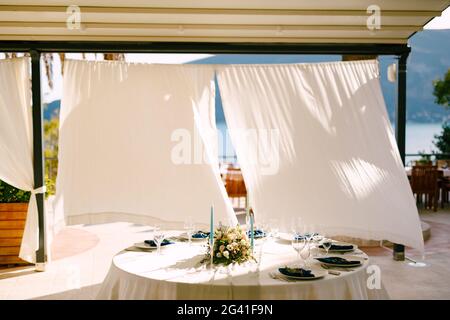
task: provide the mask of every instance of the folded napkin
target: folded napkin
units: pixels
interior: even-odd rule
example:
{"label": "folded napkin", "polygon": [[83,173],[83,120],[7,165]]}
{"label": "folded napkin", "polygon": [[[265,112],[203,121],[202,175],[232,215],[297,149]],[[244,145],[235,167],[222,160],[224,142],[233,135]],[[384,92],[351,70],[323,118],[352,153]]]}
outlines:
{"label": "folded napkin", "polygon": [[362,263],[359,261],[352,261],[339,257],[325,257],[323,258],[316,258],[316,260],[317,260],[324,263],[330,264],[343,265],[343,266],[348,265],[358,265]]}
{"label": "folded napkin", "polygon": [[[152,247],[156,247],[157,245],[155,241],[153,240],[145,240],[144,242]],[[161,246],[170,245],[168,244],[172,244],[175,242],[169,241],[171,240],[164,239],[161,244]]]}
{"label": "folded napkin", "polygon": [[279,268],[279,272],[284,275],[288,276],[301,277],[315,277],[311,270],[307,270],[302,268],[293,268],[285,267],[283,268]]}
{"label": "folded napkin", "polygon": [[299,234],[295,236],[295,240],[304,240],[308,237],[312,237],[320,235],[317,233],[315,233],[311,235],[310,233],[307,233],[303,235]]}
{"label": "folded napkin", "polygon": [[[266,236],[266,233],[263,231],[259,229],[255,229],[257,230],[254,230],[253,235],[254,233],[254,238],[261,238]],[[250,237],[251,234],[250,231],[251,230],[247,231],[247,235]]]}
{"label": "folded napkin", "polygon": [[[342,245],[332,244],[329,250],[353,250],[354,248],[354,246],[352,245]],[[320,245],[319,248],[324,249],[324,246],[322,245]]]}
{"label": "folded napkin", "polygon": [[191,235],[192,238],[199,239],[204,239],[208,238],[210,234],[209,232],[198,231],[196,232]]}

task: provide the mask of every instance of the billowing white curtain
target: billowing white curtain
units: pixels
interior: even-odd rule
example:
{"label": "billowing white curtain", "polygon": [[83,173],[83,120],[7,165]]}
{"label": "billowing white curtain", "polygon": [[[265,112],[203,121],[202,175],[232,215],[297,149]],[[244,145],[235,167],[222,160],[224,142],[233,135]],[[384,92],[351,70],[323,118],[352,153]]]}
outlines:
{"label": "billowing white curtain", "polygon": [[379,82],[378,61],[368,61],[281,65],[238,65],[219,67],[218,80],[226,119],[255,212],[256,219],[277,218],[284,220],[286,225],[296,216],[301,217],[305,224],[325,225],[331,234],[378,240],[385,239],[423,250],[423,241],[417,209],[401,160],[386,109]]}
{"label": "billowing white curtain", "polygon": [[19,257],[28,262],[35,263],[36,259],[35,253],[38,248],[38,215],[35,194],[44,192],[44,188],[35,189],[34,191],[32,118],[29,63],[29,58],[17,58],[0,60],[0,179],[17,188],[27,191],[33,191],[30,199],[26,221]]}
{"label": "billowing white curtain", "polygon": [[214,70],[211,66],[133,64],[121,62],[66,61],[65,65],[62,103],[60,116],[59,159],[55,205],[55,215],[64,215],[68,224],[126,221],[151,224],[155,222],[182,222],[188,217],[200,224],[209,224],[210,206],[214,205],[216,223],[235,224],[236,218],[219,175],[217,160],[213,160],[216,148],[214,102]]}

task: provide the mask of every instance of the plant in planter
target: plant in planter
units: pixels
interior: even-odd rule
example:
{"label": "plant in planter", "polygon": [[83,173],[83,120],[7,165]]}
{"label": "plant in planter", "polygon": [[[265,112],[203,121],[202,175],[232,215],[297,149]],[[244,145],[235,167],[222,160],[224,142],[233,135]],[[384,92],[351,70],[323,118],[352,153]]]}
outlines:
{"label": "plant in planter", "polygon": [[26,263],[18,257],[24,229],[28,206],[28,202],[30,198],[30,193],[16,188],[0,180],[0,265],[5,265],[22,264]]}

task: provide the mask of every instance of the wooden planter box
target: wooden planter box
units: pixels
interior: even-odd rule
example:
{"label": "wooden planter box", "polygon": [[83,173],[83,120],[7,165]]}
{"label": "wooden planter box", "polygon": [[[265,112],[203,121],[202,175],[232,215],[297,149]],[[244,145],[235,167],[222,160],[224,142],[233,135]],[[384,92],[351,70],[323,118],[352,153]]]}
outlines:
{"label": "wooden planter box", "polygon": [[24,261],[18,257],[23,234],[24,230],[26,217],[27,213],[28,203],[0,203],[0,266],[22,264],[29,264],[25,261]]}

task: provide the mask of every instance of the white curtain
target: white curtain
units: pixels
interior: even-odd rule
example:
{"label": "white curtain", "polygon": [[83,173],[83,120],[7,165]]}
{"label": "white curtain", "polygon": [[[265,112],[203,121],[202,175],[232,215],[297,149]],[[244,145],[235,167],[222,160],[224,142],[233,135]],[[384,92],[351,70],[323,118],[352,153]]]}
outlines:
{"label": "white curtain", "polygon": [[0,60],[0,179],[17,188],[27,191],[31,191],[32,195],[30,199],[26,221],[19,257],[28,262],[35,263],[36,257],[35,253],[38,248],[38,215],[35,194],[44,192],[44,187],[34,190],[32,119],[30,79],[29,64],[29,58],[17,58]]}
{"label": "white curtain", "polygon": [[376,240],[384,239],[423,250],[423,241],[417,209],[399,154],[380,88],[378,61],[368,61],[282,65],[238,65],[219,67],[218,78],[225,116],[250,195],[257,220],[272,217],[283,219],[287,225],[295,216],[301,217],[305,223],[327,226],[329,233]]}
{"label": "white curtain", "polygon": [[236,224],[236,218],[221,181],[216,159],[211,161],[216,151],[214,101],[214,70],[211,66],[134,64],[118,62],[66,61],[64,73],[63,94],[60,117],[59,162],[55,203],[55,214],[59,216],[65,215],[66,222],[70,224],[124,221],[149,224],[162,221],[178,223],[189,217],[199,224],[209,224],[211,204],[215,207],[216,222]]}

